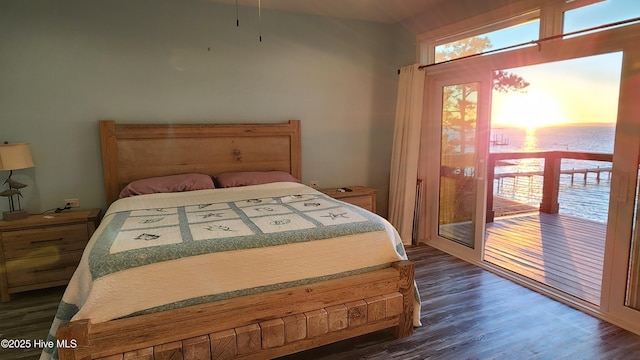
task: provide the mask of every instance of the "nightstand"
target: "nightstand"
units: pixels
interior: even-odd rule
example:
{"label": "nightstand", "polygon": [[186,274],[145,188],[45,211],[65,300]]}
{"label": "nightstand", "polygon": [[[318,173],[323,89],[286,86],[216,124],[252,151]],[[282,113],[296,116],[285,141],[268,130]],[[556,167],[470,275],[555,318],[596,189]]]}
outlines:
{"label": "nightstand", "polygon": [[5,302],[10,300],[10,294],[25,291],[56,286],[66,285],[73,274],[80,260],[85,246],[98,225],[100,218],[101,209],[87,209],[37,215],[31,215],[25,219],[9,221],[0,220],[0,301]]}
{"label": "nightstand", "polygon": [[374,189],[362,186],[348,186],[347,188],[351,189],[351,192],[339,192],[337,188],[325,189],[319,190],[322,192],[336,199],[358,206],[374,213],[376,212],[376,190]]}

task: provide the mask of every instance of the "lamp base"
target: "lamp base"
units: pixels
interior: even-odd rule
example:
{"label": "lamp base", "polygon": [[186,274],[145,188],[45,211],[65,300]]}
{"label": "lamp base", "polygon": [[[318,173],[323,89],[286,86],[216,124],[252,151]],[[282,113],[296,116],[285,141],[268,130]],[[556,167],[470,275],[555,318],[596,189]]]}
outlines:
{"label": "lamp base", "polygon": [[13,211],[3,212],[3,216],[4,220],[9,221],[23,219],[28,217],[29,215],[26,211],[22,210],[16,210],[18,211]]}

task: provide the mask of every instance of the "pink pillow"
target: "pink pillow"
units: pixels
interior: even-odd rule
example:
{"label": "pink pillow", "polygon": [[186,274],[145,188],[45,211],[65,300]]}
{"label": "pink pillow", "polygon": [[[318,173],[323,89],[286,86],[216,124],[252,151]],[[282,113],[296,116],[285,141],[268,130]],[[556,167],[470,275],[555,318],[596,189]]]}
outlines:
{"label": "pink pillow", "polygon": [[300,182],[300,181],[287,172],[279,171],[252,171],[250,172],[228,172],[216,176],[216,180],[218,187],[224,187],[222,188],[263,184],[277,182]]}
{"label": "pink pillow", "polygon": [[208,175],[192,173],[194,174],[183,174],[149,178],[136,180],[128,184],[121,192],[119,196],[121,198],[138,195],[157,193],[166,193],[187,191],[207,189],[214,189],[215,187],[212,178]]}

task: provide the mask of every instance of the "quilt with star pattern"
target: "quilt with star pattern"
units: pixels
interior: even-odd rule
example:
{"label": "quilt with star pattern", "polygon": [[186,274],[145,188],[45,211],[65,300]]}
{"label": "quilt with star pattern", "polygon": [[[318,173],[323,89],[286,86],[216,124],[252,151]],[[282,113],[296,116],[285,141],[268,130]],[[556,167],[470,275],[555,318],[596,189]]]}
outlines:
{"label": "quilt with star pattern", "polygon": [[[81,261],[62,299],[48,338],[55,343],[55,332],[60,324],[72,320],[89,319],[96,323],[124,317],[176,308],[345,276],[388,267],[392,262],[407,258],[397,232],[385,219],[358,207],[342,202],[304,185],[290,182],[275,183],[234,188],[192,191],[180,193],[142,195],[118,200],[111,205],[86,248]],[[45,349],[41,359],[57,358],[56,349]],[[419,324],[419,298],[414,323]]]}

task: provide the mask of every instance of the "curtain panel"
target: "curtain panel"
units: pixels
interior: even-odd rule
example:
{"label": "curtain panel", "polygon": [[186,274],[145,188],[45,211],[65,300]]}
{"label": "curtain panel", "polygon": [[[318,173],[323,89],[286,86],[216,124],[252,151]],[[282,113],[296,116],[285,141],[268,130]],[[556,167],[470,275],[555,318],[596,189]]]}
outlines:
{"label": "curtain panel", "polygon": [[419,70],[419,63],[400,68],[392,153],[390,172],[389,209],[389,220],[397,229],[405,245],[411,245],[416,197],[416,190],[422,117],[425,71]]}

